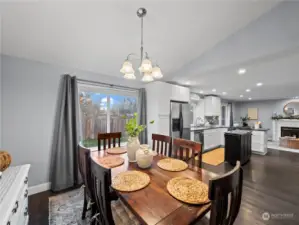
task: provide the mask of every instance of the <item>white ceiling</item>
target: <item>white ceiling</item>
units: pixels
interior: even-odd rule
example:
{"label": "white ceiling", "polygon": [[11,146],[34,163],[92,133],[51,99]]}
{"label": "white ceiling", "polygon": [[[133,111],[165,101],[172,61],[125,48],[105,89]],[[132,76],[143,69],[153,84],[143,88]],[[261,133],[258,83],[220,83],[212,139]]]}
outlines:
{"label": "white ceiling", "polygon": [[[299,1],[289,1],[281,3],[272,10],[236,33],[218,44],[203,55],[193,60],[188,64],[184,66],[173,75],[172,80],[182,84],[190,83],[194,91],[204,91],[205,94],[215,94],[222,95],[222,92],[228,92],[223,98],[242,101],[246,100],[250,97],[255,100],[291,98],[299,95],[299,91],[298,87],[299,81],[299,28],[298,24],[299,18]],[[243,68],[247,69],[247,73],[241,76],[237,72],[238,68]],[[260,81],[264,84],[261,88],[255,85]],[[211,92],[214,87],[218,92]],[[246,92],[245,89],[251,89],[250,93]],[[240,95],[245,96],[240,99]]]}
{"label": "white ceiling", "polygon": [[[138,53],[140,45],[140,21],[136,15],[136,10],[140,7],[147,7],[148,13],[144,22],[144,29],[145,49],[154,59],[158,61],[165,75],[164,80],[184,84],[189,81],[193,90],[204,90],[208,95],[212,88],[217,88],[217,95],[224,91],[229,92],[225,98],[239,100],[239,95],[243,94],[248,98],[244,90],[248,87],[252,89],[250,96],[254,99],[264,99],[281,98],[299,95],[294,83],[299,81],[298,69],[299,51],[299,2],[284,2],[278,4],[279,0],[262,0],[258,1],[246,0],[233,1],[229,0],[218,1],[214,0],[172,1],[168,0],[158,1],[143,0],[135,1],[130,0],[90,1],[53,1],[41,0],[39,1],[17,1],[13,3],[0,3],[2,48],[1,53],[9,55],[77,69],[85,70],[113,76],[121,76],[119,71],[121,64],[128,54],[132,52]],[[239,67],[245,67],[249,72],[241,77],[235,73]],[[256,82],[264,82],[264,86],[256,88]]]}

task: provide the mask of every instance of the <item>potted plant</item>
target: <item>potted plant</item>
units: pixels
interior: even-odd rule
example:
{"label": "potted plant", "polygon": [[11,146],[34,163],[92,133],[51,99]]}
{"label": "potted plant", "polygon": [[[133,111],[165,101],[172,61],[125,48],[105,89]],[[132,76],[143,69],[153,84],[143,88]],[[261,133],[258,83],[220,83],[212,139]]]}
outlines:
{"label": "potted plant", "polygon": [[[146,128],[146,125],[139,125],[137,121],[137,118],[138,114],[136,113],[134,113],[133,117],[128,120],[125,126],[125,130],[128,134],[127,150],[129,162],[136,162],[136,152],[140,147],[140,143],[138,137],[141,132]],[[122,118],[127,119],[127,115]],[[151,123],[151,124],[155,122],[153,121],[149,122]]]}
{"label": "potted plant", "polygon": [[247,127],[248,125],[248,120],[250,120],[250,116],[249,118],[247,114],[245,117],[240,117],[241,120],[243,124],[243,127]]}

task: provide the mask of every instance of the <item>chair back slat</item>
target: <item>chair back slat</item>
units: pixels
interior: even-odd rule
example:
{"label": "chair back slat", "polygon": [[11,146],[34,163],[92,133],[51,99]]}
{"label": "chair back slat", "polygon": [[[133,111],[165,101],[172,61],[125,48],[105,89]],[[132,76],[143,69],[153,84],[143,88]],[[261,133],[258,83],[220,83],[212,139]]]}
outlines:
{"label": "chair back slat", "polygon": [[162,135],[158,134],[152,134],[152,140],[153,150],[160,154],[167,156],[171,156],[172,152],[172,138],[169,136]]}
{"label": "chair back slat", "polygon": [[93,197],[92,192],[92,187],[91,168],[90,149],[86,148],[81,144],[83,143],[79,143],[78,148],[78,158],[79,170],[85,186],[88,195],[91,199]]}
{"label": "chair back slat", "polygon": [[209,199],[211,200],[212,204],[211,208],[210,225],[232,225],[234,222],[238,214],[240,208],[242,195],[243,177],[243,171],[240,165],[240,162],[238,161],[234,169],[231,171],[221,176],[214,178],[209,181]]}
{"label": "chair back slat", "polygon": [[[118,139],[118,146],[120,146],[121,132],[116,132],[112,133],[99,133],[98,136],[98,150],[106,150],[107,147],[109,148],[111,148],[113,142],[113,147],[116,147],[116,139]],[[101,141],[103,141],[103,145],[101,148]],[[108,142],[108,146],[107,146],[107,142]],[[112,138],[112,142],[111,141]]]}
{"label": "chair back slat", "polygon": [[184,161],[193,166],[201,167],[202,157],[202,147],[201,143],[196,142],[188,140],[177,138],[173,140],[173,148],[174,150],[173,157],[180,159]]}
{"label": "chair back slat", "polygon": [[91,168],[92,176],[94,187],[94,194],[97,207],[98,214],[97,219],[101,225],[115,225],[113,218],[111,207],[110,191],[111,181],[111,169],[105,168],[96,163],[97,162],[92,161],[91,164]]}

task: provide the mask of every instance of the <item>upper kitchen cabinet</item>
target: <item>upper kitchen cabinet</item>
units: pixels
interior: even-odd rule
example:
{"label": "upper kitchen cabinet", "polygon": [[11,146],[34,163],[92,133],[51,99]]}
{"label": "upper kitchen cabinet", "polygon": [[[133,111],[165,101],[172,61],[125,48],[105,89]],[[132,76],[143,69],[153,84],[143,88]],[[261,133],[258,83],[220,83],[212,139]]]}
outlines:
{"label": "upper kitchen cabinet", "polygon": [[176,85],[172,85],[171,90],[172,90],[171,95],[171,100],[185,102],[189,102],[190,100],[190,92],[189,88],[184,87]]}
{"label": "upper kitchen cabinet", "polygon": [[205,105],[204,109],[205,113],[205,116],[220,116],[221,112],[221,99],[217,96],[205,96],[204,101]]}

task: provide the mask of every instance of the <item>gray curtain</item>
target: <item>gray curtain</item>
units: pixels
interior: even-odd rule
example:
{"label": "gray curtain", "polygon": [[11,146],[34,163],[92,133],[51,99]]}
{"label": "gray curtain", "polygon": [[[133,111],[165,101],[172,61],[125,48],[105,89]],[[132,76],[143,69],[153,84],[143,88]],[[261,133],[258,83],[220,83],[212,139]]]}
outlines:
{"label": "gray curtain", "polygon": [[[146,107],[147,103],[146,98],[146,92],[145,88],[143,88],[139,90],[138,103],[138,112],[139,124],[143,125],[147,125],[147,112]],[[148,143],[147,136],[147,128],[142,132],[140,133],[139,138],[141,144],[146,144]]]}
{"label": "gray curtain", "polygon": [[60,86],[60,89],[58,97],[54,130],[52,148],[52,154],[51,173],[50,178],[52,191],[58,191],[75,186],[81,182],[81,178],[78,171],[77,154],[77,147],[79,139],[79,116],[78,93],[77,79],[68,75],[63,75]]}

